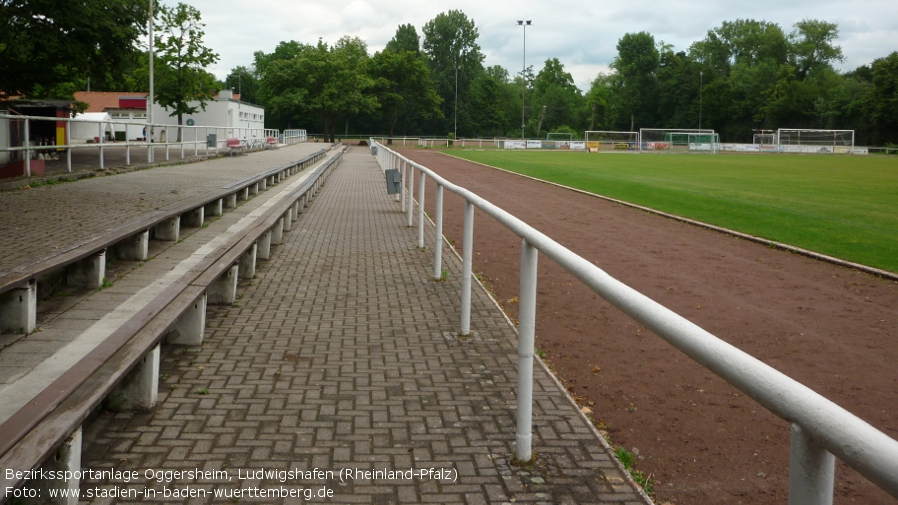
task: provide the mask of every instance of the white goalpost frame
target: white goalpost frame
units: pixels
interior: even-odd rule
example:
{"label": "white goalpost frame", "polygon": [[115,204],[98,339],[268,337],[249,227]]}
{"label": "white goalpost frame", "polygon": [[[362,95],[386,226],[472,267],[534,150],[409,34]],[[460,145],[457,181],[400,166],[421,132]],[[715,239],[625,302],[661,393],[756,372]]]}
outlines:
{"label": "white goalpost frame", "polygon": [[639,132],[639,140],[638,144],[640,152],[671,153],[701,153],[716,154],[719,150],[719,135],[712,129],[676,129],[654,128],[641,128]]}
{"label": "white goalpost frame", "polygon": [[596,131],[585,131],[585,142],[587,152],[618,151],[624,151],[635,150],[638,148],[639,136],[638,132],[628,131],[607,131],[600,130]]}
{"label": "white goalpost frame", "polygon": [[763,134],[753,134],[753,145],[776,145],[776,133],[765,133]]}
{"label": "white goalpost frame", "polygon": [[779,152],[790,153],[842,154],[854,154],[855,130],[836,130],[779,128],[776,134],[776,142]]}

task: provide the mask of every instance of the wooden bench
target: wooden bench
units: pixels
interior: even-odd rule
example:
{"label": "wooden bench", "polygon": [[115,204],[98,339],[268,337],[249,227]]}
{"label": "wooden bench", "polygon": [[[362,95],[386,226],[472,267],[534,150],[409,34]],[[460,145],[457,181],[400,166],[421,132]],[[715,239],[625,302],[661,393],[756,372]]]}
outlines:
{"label": "wooden bench", "polygon": [[278,148],[279,143],[277,138],[276,137],[268,136],[266,139],[266,144],[268,148],[274,149]]}
{"label": "wooden bench", "polygon": [[228,138],[226,141],[226,145],[229,149],[229,153],[233,154],[236,151],[243,152],[247,146],[237,138]]}

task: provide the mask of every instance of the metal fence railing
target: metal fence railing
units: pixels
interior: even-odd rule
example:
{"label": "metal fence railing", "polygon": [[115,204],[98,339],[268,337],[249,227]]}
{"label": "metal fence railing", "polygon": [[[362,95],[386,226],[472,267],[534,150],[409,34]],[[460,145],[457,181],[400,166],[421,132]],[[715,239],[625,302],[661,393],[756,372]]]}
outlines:
{"label": "metal fence railing", "polygon": [[832,503],[836,456],[892,496],[898,497],[898,442],[812,390],[757,359],[720,339],[618,280],[512,215],[464,188],[454,185],[427,168],[372,140],[372,150],[382,169],[399,169],[402,174],[402,208],[408,215],[408,227],[413,225],[414,179],[418,172],[418,247],[424,247],[424,193],[427,176],[436,183],[434,279],[441,277],[443,198],[444,188],[465,200],[462,252],[461,334],[470,334],[473,220],[476,207],[522,238],[519,304],[518,387],[517,398],[516,457],[523,461],[531,460],[533,363],[535,333],[537,253],[542,253],[607,301],[687,355],[719,376],[791,425],[789,505],[819,505]]}
{"label": "metal fence railing", "polygon": [[[154,161],[156,149],[164,149],[165,160],[170,160],[172,148],[179,150],[181,159],[192,148],[194,156],[218,151],[226,147],[228,139],[238,139],[249,149],[266,149],[268,138],[282,139],[279,131],[274,129],[254,128],[149,124],[144,121],[105,120],[0,114],[0,162],[0,167],[11,162],[21,161],[24,165],[24,175],[32,176],[31,161],[51,157],[65,156],[68,172],[72,171],[72,151],[77,150],[97,150],[100,169],[105,169],[106,150],[113,147],[125,149],[125,165],[131,165],[131,149],[146,149],[148,162]],[[306,141],[305,130],[292,130],[303,134],[290,137],[290,143]],[[141,136],[128,135],[129,131],[139,131]],[[79,134],[73,135],[73,130],[77,126]],[[116,136],[124,137],[116,141]]]}

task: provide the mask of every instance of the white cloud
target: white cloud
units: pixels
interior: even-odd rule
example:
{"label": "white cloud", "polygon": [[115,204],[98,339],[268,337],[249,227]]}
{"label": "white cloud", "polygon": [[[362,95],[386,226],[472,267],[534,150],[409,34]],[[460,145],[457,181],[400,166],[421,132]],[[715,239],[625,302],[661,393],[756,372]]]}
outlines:
{"label": "white cloud", "polygon": [[[480,34],[479,43],[489,65],[502,65],[513,74],[520,71],[522,60],[523,32],[516,19],[530,19],[534,22],[527,30],[527,63],[538,71],[546,59],[557,57],[582,88],[614,59],[616,42],[626,33],[644,31],[680,50],[688,50],[689,45],[723,22],[739,19],[756,19],[777,23],[788,33],[796,22],[808,18],[838,23],[840,30],[839,42],[846,58],[840,69],[849,70],[898,50],[898,3],[893,0],[858,0],[848,4],[834,0],[758,0],[754,2],[708,0],[660,2],[644,0],[605,3],[564,0],[549,2],[532,0],[508,1],[457,0],[451,4],[431,0],[417,1],[333,0],[328,2],[312,1],[255,0],[249,3],[235,0],[186,0],[201,11],[206,24],[206,44],[221,55],[221,60],[211,71],[221,79],[236,65],[251,65],[254,51],[271,52],[279,42],[292,40],[313,44],[320,38],[331,44],[344,35],[356,36],[367,42],[370,52],[381,50],[394,34],[400,24],[412,23],[421,36],[424,24],[441,12],[457,8],[474,20]],[[162,0],[171,5],[175,0]]]}

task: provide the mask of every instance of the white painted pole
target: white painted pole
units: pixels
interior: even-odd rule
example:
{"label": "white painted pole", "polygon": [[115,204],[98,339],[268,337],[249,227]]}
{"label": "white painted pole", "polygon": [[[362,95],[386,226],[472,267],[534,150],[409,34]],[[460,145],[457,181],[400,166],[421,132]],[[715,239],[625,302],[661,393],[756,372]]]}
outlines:
{"label": "white painted pole", "polygon": [[413,224],[414,188],[415,171],[415,167],[409,167],[409,177],[408,190],[409,198],[407,210],[407,226],[412,228]]}
{"label": "white painted pole", "polygon": [[153,8],[153,0],[148,0],[149,6],[149,19],[148,23],[149,35],[148,45],[149,61],[149,93],[147,99],[147,134],[148,156],[148,163],[152,163],[154,159],[153,147],[152,143],[154,114],[153,116],[154,92],[154,28],[153,23],[154,19]]}
{"label": "white painted pole", "polygon": [[835,458],[821,446],[811,439],[798,424],[793,423],[791,431],[790,465],[789,474],[789,505],[832,505],[833,499]]}
{"label": "white painted pole", "polygon": [[537,279],[537,267],[538,251],[523,238],[522,244],[520,276],[519,307],[518,379],[516,443],[516,458],[525,463],[531,459],[532,431],[533,366],[535,343],[535,330]]}
{"label": "white painted pole", "polygon": [[443,186],[439,184],[436,185],[435,208],[435,242],[434,265],[434,279],[439,281],[442,277],[441,257],[442,243],[443,199]]}
{"label": "white painted pole", "polygon": [[418,194],[418,249],[424,249],[424,216],[425,192],[426,174],[422,171],[420,175]]}
{"label": "white painted pole", "polygon": [[407,203],[406,192],[408,164],[405,160],[400,161],[401,173],[401,186],[400,190],[401,198],[401,208],[402,212],[405,212]]}
{"label": "white painted pole", "polygon": [[471,202],[466,200],[465,204],[463,238],[463,254],[461,315],[461,325],[460,334],[466,336],[470,334],[471,316],[471,299],[473,240],[473,232],[474,206]]}

